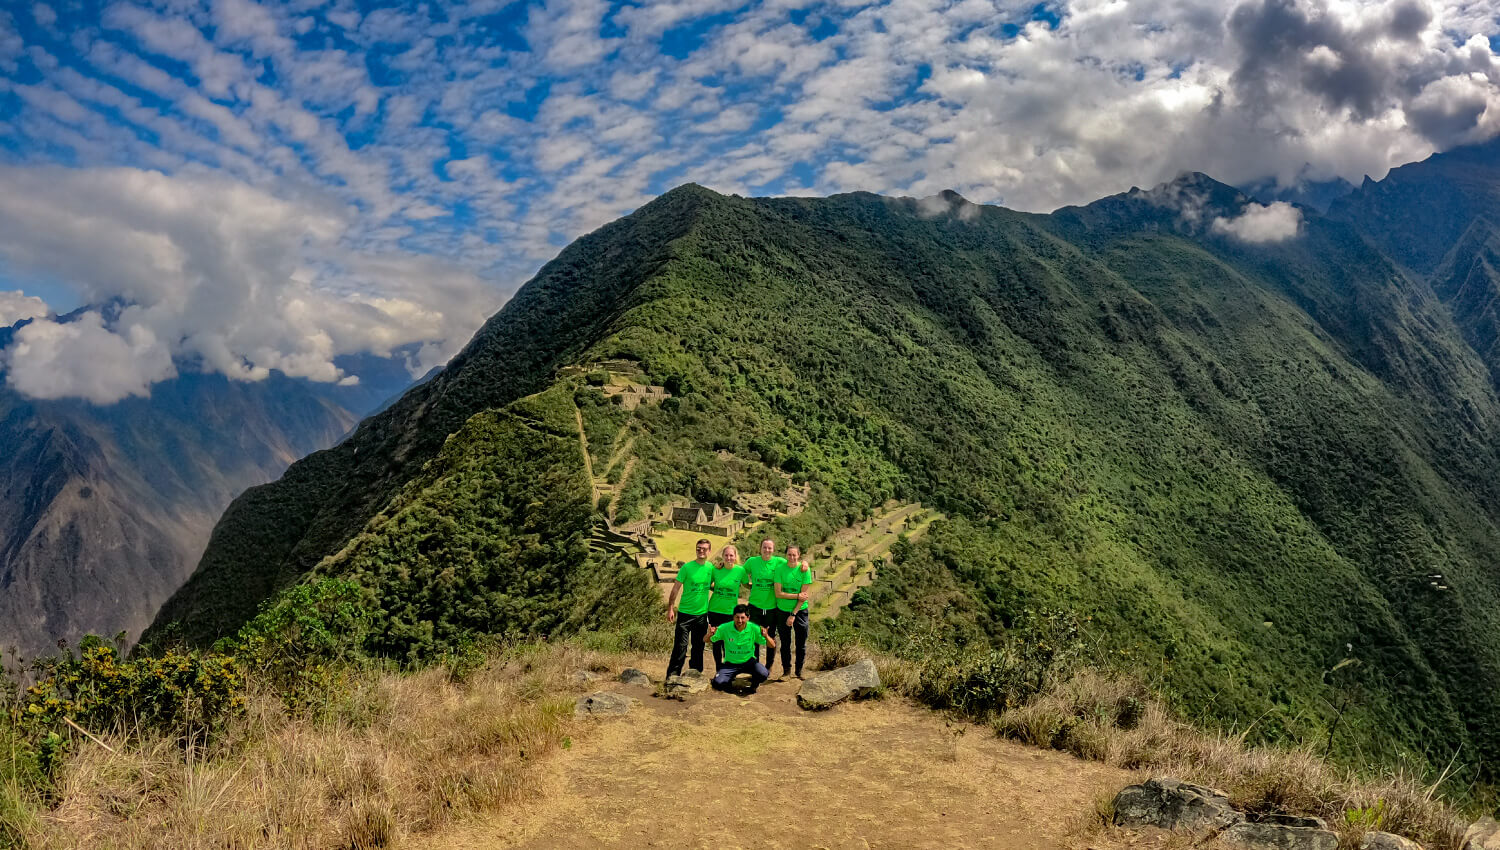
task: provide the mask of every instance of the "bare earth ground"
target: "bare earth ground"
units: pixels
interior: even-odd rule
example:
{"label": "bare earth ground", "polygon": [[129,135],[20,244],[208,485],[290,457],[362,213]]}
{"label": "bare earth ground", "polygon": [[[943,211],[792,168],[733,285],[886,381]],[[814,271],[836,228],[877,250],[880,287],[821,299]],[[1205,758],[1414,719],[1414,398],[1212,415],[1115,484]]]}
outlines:
{"label": "bare earth ground", "polygon": [[[642,703],[628,717],[580,721],[570,747],[540,769],[537,797],[489,818],[467,824],[423,844],[435,848],[584,848],[607,847],[763,848],[999,848],[1003,850],[1083,848],[1161,847],[1164,837],[1098,829],[1098,803],[1136,779],[1127,772],[998,739],[985,727],[949,723],[940,715],[895,698],[840,705],[824,713],[803,712],[795,703],[796,681],[770,682],[749,698],[709,692],[684,702],[653,698],[648,689],[610,682],[601,688],[638,697]],[[640,667],[659,677],[661,658],[641,659]]]}

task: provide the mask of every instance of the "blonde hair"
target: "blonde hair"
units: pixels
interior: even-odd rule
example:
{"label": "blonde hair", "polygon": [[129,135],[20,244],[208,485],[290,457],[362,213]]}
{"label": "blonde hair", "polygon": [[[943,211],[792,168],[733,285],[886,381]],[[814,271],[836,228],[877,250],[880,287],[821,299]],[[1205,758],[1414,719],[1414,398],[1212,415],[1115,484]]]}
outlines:
{"label": "blonde hair", "polygon": [[[721,563],[727,566],[732,566],[736,563],[738,563],[740,559],[737,547],[733,544],[727,544],[721,549],[720,558]],[[734,560],[732,563],[729,559],[729,552],[734,552]]]}

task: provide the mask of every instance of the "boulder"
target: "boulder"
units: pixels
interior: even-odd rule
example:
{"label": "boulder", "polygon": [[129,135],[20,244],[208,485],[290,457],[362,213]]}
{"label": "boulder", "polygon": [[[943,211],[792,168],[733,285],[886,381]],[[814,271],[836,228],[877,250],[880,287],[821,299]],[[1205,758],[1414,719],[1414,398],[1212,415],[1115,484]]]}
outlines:
{"label": "boulder", "polygon": [[627,714],[634,706],[639,704],[639,700],[609,692],[598,692],[578,698],[575,708],[575,713],[580,716],[617,716]]}
{"label": "boulder", "polygon": [[710,687],[710,678],[700,671],[690,669],[677,676],[669,677],[664,684],[663,694],[670,698],[680,699],[701,693]]}
{"label": "boulder", "polygon": [[1358,850],[1422,850],[1421,846],[1416,842],[1401,836],[1385,832],[1367,832],[1361,839]]}
{"label": "boulder", "polygon": [[864,659],[854,664],[825,673],[804,682],[798,690],[797,699],[799,706],[806,710],[821,710],[829,708],[849,697],[860,698],[871,694],[880,688],[880,681],[877,669],[871,659]]}
{"label": "boulder", "polygon": [[1485,816],[1476,821],[1465,833],[1462,850],[1500,850],[1500,823],[1490,816]]}
{"label": "boulder", "polygon": [[1218,837],[1225,846],[1253,850],[1337,850],[1338,838],[1336,833],[1312,826],[1291,826],[1265,821],[1255,822],[1242,821],[1228,825]]}
{"label": "boulder", "polygon": [[1114,825],[1127,827],[1150,826],[1171,830],[1181,829],[1196,832],[1212,832],[1243,821],[1243,815],[1232,808],[1226,794],[1217,790],[1179,781],[1171,778],[1150,778],[1144,784],[1128,786],[1118,793],[1114,801]]}
{"label": "boulder", "polygon": [[575,686],[580,686],[590,684],[598,680],[600,675],[588,670],[576,670],[570,674],[569,679],[570,683]]}
{"label": "boulder", "polygon": [[623,683],[633,685],[648,687],[652,686],[652,681],[648,674],[636,668],[627,668],[619,674],[618,680]]}

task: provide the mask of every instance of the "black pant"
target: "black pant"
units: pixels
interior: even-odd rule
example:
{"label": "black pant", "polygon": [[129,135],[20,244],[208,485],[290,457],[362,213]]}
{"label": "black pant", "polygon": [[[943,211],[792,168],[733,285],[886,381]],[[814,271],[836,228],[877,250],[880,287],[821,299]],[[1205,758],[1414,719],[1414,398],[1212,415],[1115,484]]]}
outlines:
{"label": "black pant", "polygon": [[711,682],[711,686],[716,690],[727,691],[735,677],[742,673],[749,674],[751,678],[751,689],[752,694],[769,676],[769,671],[765,666],[760,664],[757,658],[753,657],[745,661],[733,664],[725,664],[720,667]]}
{"label": "black pant", "polygon": [[[783,624],[786,616],[773,607],[767,610],[752,605],[748,607],[751,622],[761,627],[763,633],[769,637],[773,637],[777,634],[776,623],[780,620]],[[765,648],[765,664],[769,669],[774,663],[775,650],[767,644]],[[758,660],[759,651],[757,647],[756,654]]]}
{"label": "black pant", "polygon": [[684,661],[691,648],[690,668],[701,672],[703,668],[703,642],[708,630],[707,614],[684,614],[679,611],[675,623],[674,642],[667,670],[667,678],[681,673]]}
{"label": "black pant", "polygon": [[[792,670],[800,677],[804,664],[806,644],[809,631],[809,619],[807,610],[800,610],[796,613],[792,627],[787,625],[788,612],[778,610],[776,617],[776,632],[780,650],[783,675]],[[791,637],[795,636],[795,668],[791,666],[792,654]]]}
{"label": "black pant", "polygon": [[[707,619],[707,630],[710,635],[721,625],[734,619],[734,614],[709,611],[706,615]],[[711,646],[716,671],[723,666],[723,643],[714,641]]]}

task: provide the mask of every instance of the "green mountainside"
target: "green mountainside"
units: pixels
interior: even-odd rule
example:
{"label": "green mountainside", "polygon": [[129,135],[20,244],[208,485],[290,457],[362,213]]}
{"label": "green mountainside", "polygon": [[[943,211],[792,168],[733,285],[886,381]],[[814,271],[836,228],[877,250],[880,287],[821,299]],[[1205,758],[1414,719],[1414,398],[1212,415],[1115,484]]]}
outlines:
{"label": "green mountainside", "polygon": [[[1307,216],[1296,238],[1258,245],[1236,241],[1212,223],[1242,214],[1248,198],[1199,174],[1042,217],[969,204],[952,193],[922,201],[855,194],[823,199],[739,199],[686,185],[573,244],[537,275],[443,372],[364,424],[340,446],[299,461],[279,482],[249,491],[226,512],[194,577],[163,610],[151,634],[202,643],[232,632],[279,590],[311,575],[355,578],[376,613],[369,649],[418,661],[478,633],[542,634],[654,616],[656,593],[628,559],[589,550],[585,539],[597,521],[576,422],[584,420],[596,468],[616,449],[594,439],[630,424],[635,466],[612,505],[618,519],[672,496],[719,501],[790,478],[813,485],[808,510],[779,524],[780,537],[817,542],[888,499],[922,500],[949,515],[917,542],[897,545],[892,562],[841,614],[836,625],[893,650],[918,633],[981,647],[1036,610],[1067,609],[1082,615],[1120,664],[1152,677],[1191,715],[1271,737],[1330,738],[1339,750],[1387,759],[1485,764],[1500,753],[1500,505],[1500,409],[1488,368],[1445,298],[1408,261],[1391,262],[1347,216]],[[625,412],[570,368],[609,359],[633,361],[673,398]]]}

